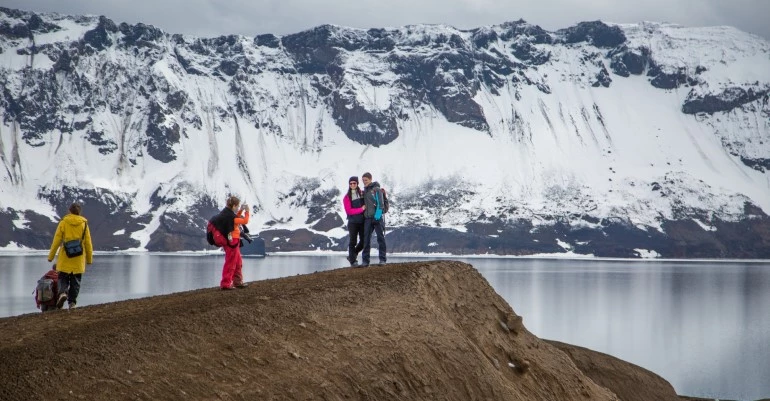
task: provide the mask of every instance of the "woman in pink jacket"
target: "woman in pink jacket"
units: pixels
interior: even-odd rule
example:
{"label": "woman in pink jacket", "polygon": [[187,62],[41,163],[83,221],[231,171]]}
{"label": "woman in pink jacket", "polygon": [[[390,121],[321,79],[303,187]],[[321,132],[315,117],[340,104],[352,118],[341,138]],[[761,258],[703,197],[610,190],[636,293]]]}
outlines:
{"label": "woman in pink jacket", "polygon": [[363,195],[363,191],[358,187],[359,181],[357,175],[349,178],[349,186],[342,201],[347,215],[349,236],[348,256],[347,258],[351,266],[358,266],[357,257],[363,248],[364,226],[364,212],[365,208]]}

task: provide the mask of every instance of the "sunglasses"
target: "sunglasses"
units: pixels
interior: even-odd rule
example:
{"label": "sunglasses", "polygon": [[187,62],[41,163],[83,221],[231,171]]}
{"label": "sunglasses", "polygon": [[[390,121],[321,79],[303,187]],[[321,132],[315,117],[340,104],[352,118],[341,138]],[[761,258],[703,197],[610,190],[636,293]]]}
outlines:
{"label": "sunglasses", "polygon": [[356,185],[359,183],[355,182],[351,182],[348,184],[352,185]]}

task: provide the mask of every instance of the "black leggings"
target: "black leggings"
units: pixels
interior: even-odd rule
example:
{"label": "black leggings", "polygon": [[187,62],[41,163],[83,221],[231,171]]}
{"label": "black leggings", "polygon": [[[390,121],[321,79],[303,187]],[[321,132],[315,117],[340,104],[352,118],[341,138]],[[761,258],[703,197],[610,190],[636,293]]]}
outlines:
{"label": "black leggings", "polygon": [[364,247],[364,222],[359,223],[349,222],[348,223],[349,240],[348,253],[348,259],[351,263],[356,260],[358,255]]}

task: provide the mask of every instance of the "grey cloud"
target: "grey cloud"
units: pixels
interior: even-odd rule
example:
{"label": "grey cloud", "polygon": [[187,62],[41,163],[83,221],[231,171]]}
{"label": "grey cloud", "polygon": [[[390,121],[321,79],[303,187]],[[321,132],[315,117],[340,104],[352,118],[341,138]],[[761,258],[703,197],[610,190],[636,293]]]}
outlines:
{"label": "grey cloud", "polygon": [[89,14],[104,15],[117,22],[152,24],[168,32],[208,36],[239,34],[251,36],[262,33],[289,34],[327,23],[359,28],[390,27],[424,23],[445,24],[464,29],[492,25],[521,18],[550,30],[565,28],[581,21],[600,20],[609,22],[630,23],[645,21],[671,22],[687,26],[729,25],[770,39],[770,24],[766,24],[770,11],[770,0],[577,0],[502,1],[496,0],[324,0],[135,0],[128,2],[113,0],[3,0],[3,6],[42,12],[58,12],[68,14]]}

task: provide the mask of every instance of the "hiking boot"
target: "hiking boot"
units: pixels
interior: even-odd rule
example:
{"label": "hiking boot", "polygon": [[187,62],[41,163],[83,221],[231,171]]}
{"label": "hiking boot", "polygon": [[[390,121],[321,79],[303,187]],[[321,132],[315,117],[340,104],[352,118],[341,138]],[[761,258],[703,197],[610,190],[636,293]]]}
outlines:
{"label": "hiking boot", "polygon": [[229,286],[231,287],[220,287],[220,290],[235,290],[235,287],[233,286]]}
{"label": "hiking boot", "polygon": [[358,267],[359,264],[358,263],[356,260],[354,260],[350,262],[350,266],[353,267]]}
{"label": "hiking boot", "polygon": [[248,287],[248,284],[244,283],[240,283],[240,284],[235,285],[236,288],[241,289]]}
{"label": "hiking boot", "polygon": [[69,303],[68,305],[68,309],[74,309],[78,306],[77,305],[74,301],[73,303]]}
{"label": "hiking boot", "polygon": [[57,309],[62,309],[62,308],[64,304],[67,300],[67,294],[65,293],[61,293],[57,301],[56,306]]}
{"label": "hiking boot", "polygon": [[360,267],[368,267],[369,265],[370,264],[365,262],[361,264]]}

